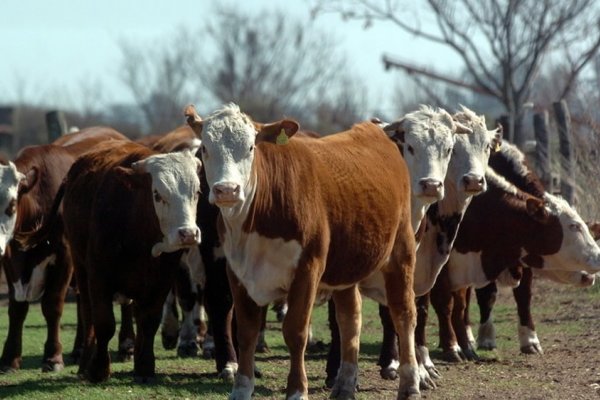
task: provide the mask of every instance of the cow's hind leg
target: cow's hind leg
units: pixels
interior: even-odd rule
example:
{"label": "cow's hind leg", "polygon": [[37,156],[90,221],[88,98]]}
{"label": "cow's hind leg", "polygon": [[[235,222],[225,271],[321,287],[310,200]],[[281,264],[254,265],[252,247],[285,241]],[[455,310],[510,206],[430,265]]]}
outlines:
{"label": "cow's hind leg", "polygon": [[317,259],[301,261],[288,293],[288,313],[284,319],[282,329],[285,341],[290,353],[290,371],[288,377],[286,394],[288,400],[306,400],[308,396],[308,382],[305,369],[304,357],[308,340],[311,314],[322,267],[321,261]]}
{"label": "cow's hind leg", "polygon": [[415,297],[413,287],[413,281],[415,262],[415,248],[414,235],[408,223],[399,231],[389,264],[383,268],[385,283],[386,295],[389,309],[399,340],[400,358],[399,375],[400,381],[397,399],[411,399],[420,397],[419,385],[420,381],[415,352],[415,339],[416,315]]}
{"label": "cow's hind leg", "polygon": [[90,361],[88,369],[88,379],[92,382],[100,382],[106,380],[110,375],[110,355],[108,351],[108,345],[115,332],[116,326],[112,302],[112,297],[104,288],[100,290],[94,290],[91,300],[92,308],[92,317],[96,339],[96,349]]}
{"label": "cow's hind leg", "polygon": [[339,328],[341,351],[341,364],[338,371],[335,383],[332,390],[331,398],[341,400],[350,399],[354,399],[354,394],[357,386],[358,372],[358,354],[360,342],[360,331],[362,322],[361,317],[361,310],[362,300],[356,285],[351,288],[333,293],[333,299],[335,303],[336,317]]}
{"label": "cow's hind leg", "polygon": [[[431,379],[436,379],[440,378],[440,373],[436,368],[430,357],[427,345],[426,332],[426,326],[428,318],[428,314],[430,301],[429,292],[424,295],[417,297],[416,301],[417,313],[417,324],[415,332],[416,351],[420,369],[421,367],[425,369],[425,373],[428,374]],[[435,387],[435,383],[431,386]]]}
{"label": "cow's hind leg", "polygon": [[544,354],[535,330],[535,327],[531,313],[532,281],[532,272],[531,268],[524,268],[522,277],[519,286],[513,289],[513,294],[517,304],[519,319],[519,332],[520,349],[522,353],[529,354]]}
{"label": "cow's hind leg", "polygon": [[497,287],[495,282],[491,282],[487,286],[475,290],[480,312],[480,322],[477,339],[478,348],[485,350],[492,350],[496,348],[496,334],[492,314],[493,307],[496,301],[497,293]]}

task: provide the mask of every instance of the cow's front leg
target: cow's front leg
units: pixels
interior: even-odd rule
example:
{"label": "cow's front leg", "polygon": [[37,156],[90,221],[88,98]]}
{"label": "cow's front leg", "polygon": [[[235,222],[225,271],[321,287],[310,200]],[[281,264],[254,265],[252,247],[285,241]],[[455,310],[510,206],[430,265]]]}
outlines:
{"label": "cow's front leg", "polygon": [[154,340],[160,324],[161,316],[161,308],[164,303],[167,293],[157,294],[157,301],[154,303],[134,303],[134,310],[137,332],[135,341],[134,356],[134,381],[137,383],[155,383],[155,367]]}
{"label": "cow's front leg", "polygon": [[333,292],[333,299],[335,303],[336,317],[339,328],[341,351],[341,364],[338,371],[335,383],[332,390],[331,398],[338,399],[354,399],[354,395],[357,386],[358,372],[358,354],[360,342],[361,316],[361,309],[362,301],[357,286],[354,286],[345,290]]}
{"label": "cow's front leg", "polygon": [[532,281],[532,272],[531,268],[524,268],[522,277],[519,286],[513,289],[513,294],[517,304],[519,319],[519,328],[518,330],[521,352],[527,354],[543,354],[542,347],[535,331],[535,326],[532,318],[531,311]]}
{"label": "cow's front leg", "polygon": [[238,368],[235,377],[232,391],[229,397],[230,400],[250,400],[255,387],[254,370],[254,356],[261,323],[261,308],[249,296],[245,288],[239,281],[233,272],[227,267],[227,272],[231,289],[235,311],[235,317],[237,325],[241,329],[237,329],[238,351],[239,349]]}
{"label": "cow's front leg", "polygon": [[9,321],[8,334],[3,349],[2,355],[0,358],[0,373],[15,371],[21,367],[22,355],[22,342],[24,322],[28,312],[29,306],[29,302],[17,302],[14,298],[14,292],[10,284],[8,311]]}
{"label": "cow's front leg", "polygon": [[60,340],[60,321],[63,311],[65,298],[71,279],[73,270],[70,262],[70,258],[63,256],[64,252],[59,252],[58,261],[53,265],[46,266],[50,269],[47,274],[46,287],[41,302],[42,313],[46,321],[47,329],[47,339],[44,348],[44,354],[42,362],[42,372],[57,372],[64,369],[64,364],[62,352],[62,344]]}
{"label": "cow's front leg", "polygon": [[318,259],[302,263],[298,268],[288,293],[288,312],[284,319],[282,329],[285,341],[290,353],[290,371],[288,376],[286,393],[288,400],[308,400],[308,383],[305,370],[304,357],[309,334],[310,319],[319,279],[322,268],[322,264]]}

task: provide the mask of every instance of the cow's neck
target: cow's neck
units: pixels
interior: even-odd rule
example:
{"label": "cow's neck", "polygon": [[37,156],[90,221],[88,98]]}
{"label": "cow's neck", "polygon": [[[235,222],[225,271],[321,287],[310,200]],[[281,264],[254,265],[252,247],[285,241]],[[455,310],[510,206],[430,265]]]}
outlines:
{"label": "cow's neck", "polygon": [[413,195],[411,197],[411,222],[414,232],[418,232],[421,222],[422,222],[429,207],[431,203],[425,203],[420,199]]}
{"label": "cow's neck", "polygon": [[465,195],[463,191],[458,191],[456,186],[447,179],[445,183],[446,192],[443,199],[429,207],[426,220],[427,228],[423,239],[418,249],[415,273],[414,288],[417,295],[421,295],[431,290],[441,269],[448,260],[451,251],[458,232],[459,225],[471,200],[472,196]]}

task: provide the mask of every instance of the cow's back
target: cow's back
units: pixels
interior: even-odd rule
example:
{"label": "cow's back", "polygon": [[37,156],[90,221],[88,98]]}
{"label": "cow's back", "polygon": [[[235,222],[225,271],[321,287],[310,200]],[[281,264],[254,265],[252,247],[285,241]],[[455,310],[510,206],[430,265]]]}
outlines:
{"label": "cow's back", "polygon": [[[401,218],[410,223],[410,192],[408,170],[397,148],[380,128],[369,122],[356,125],[348,131],[316,140],[312,138],[298,138],[289,142],[287,152],[274,150],[273,144],[263,144],[264,153],[269,160],[268,183],[259,181],[259,185],[271,185],[270,202],[256,199],[266,207],[263,212],[271,217],[262,221],[257,218],[258,232],[268,237],[280,237],[286,240],[299,239],[303,246],[322,246],[317,252],[327,252],[327,267],[322,281],[328,285],[335,286],[357,281],[369,274],[374,264],[380,265],[389,256]],[[272,224],[273,219],[290,223]],[[269,150],[278,152],[277,156],[268,154]]]}
{"label": "cow's back", "polygon": [[[113,206],[115,212],[128,208],[123,199],[114,198],[111,192],[102,191],[107,176],[114,175],[114,169],[118,166],[129,167],[134,162],[153,154],[151,150],[141,145],[127,141],[111,141],[100,144],[94,149],[84,154],[74,163],[67,176],[64,198],[64,216],[66,233],[71,245],[73,255],[80,260],[84,260],[87,249],[93,211],[97,202],[103,200],[114,201]],[[107,221],[114,219],[114,215],[110,212],[103,216]]]}

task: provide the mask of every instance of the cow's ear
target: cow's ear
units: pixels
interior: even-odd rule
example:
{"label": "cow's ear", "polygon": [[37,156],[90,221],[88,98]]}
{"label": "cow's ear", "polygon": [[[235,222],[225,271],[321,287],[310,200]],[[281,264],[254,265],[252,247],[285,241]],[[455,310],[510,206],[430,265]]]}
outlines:
{"label": "cow's ear", "polygon": [[596,241],[600,240],[600,222],[588,222],[587,224],[591,234],[595,241]]}
{"label": "cow's ear", "polygon": [[256,124],[257,130],[258,131],[256,136],[255,143],[266,142],[283,145],[298,131],[299,125],[296,121],[289,119],[285,119],[273,123],[263,124]]}
{"label": "cow's ear", "polygon": [[526,206],[528,214],[537,221],[542,222],[546,220],[549,216],[547,209],[546,209],[544,201],[536,198],[530,198],[526,200]]}
{"label": "cow's ear", "polygon": [[403,144],[405,141],[405,126],[404,128],[405,118],[399,120],[383,126],[383,129],[389,137],[399,144]]}
{"label": "cow's ear", "polygon": [[147,174],[137,171],[132,168],[119,166],[115,168],[115,173],[117,180],[118,180],[127,187],[130,188],[141,187],[147,179]]}
{"label": "cow's ear", "polygon": [[492,149],[493,152],[497,152],[500,151],[502,143],[503,129],[502,127],[499,123],[497,127],[493,132],[493,137],[491,145]]}
{"label": "cow's ear", "polygon": [[203,126],[203,121],[197,113],[194,105],[188,105],[184,110],[184,114],[186,118],[188,125],[192,128],[195,133],[197,137],[201,139],[202,130]]}
{"label": "cow's ear", "polygon": [[30,191],[34,187],[38,180],[39,176],[39,172],[38,168],[34,166],[24,175],[19,172],[17,176],[20,180],[18,188],[18,195],[22,195]]}

